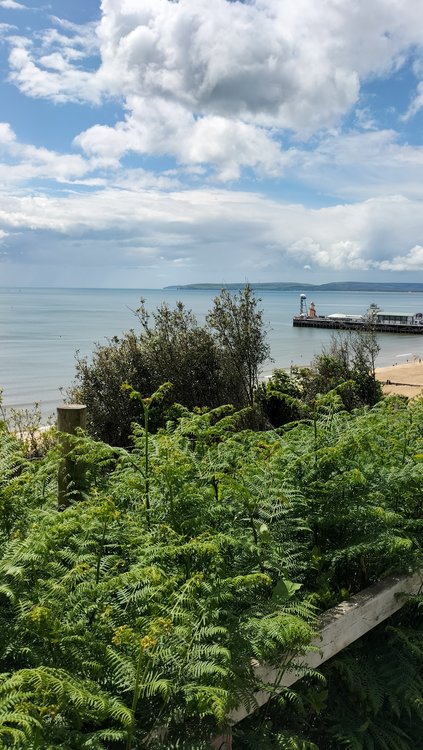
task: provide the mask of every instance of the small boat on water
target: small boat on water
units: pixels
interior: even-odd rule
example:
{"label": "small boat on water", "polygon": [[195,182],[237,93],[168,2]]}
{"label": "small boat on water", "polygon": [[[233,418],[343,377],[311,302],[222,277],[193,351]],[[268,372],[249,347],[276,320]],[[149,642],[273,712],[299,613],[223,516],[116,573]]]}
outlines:
{"label": "small boat on water", "polygon": [[371,330],[379,333],[390,333],[423,334],[423,313],[416,313],[386,312],[373,303],[369,307],[364,315],[360,315],[337,312],[329,315],[318,315],[314,302],[307,306],[307,299],[305,294],[300,294],[300,314],[293,317],[293,327],[322,328],[340,330]]}

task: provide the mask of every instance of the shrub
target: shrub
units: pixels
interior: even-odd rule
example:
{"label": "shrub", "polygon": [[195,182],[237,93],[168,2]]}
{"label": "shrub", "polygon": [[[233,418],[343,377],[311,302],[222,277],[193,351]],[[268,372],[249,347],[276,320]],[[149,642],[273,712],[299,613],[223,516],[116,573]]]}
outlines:
{"label": "shrub", "polygon": [[[269,349],[265,341],[265,329],[258,302],[250,288],[246,287],[242,293],[233,296],[224,289],[215,299],[205,325],[199,325],[193,313],[179,301],[173,310],[164,303],[152,314],[148,313],[143,299],[137,313],[141,326],[141,334],[131,330],[120,338],[114,337],[105,345],[97,345],[91,359],[76,357],[76,382],[66,395],[69,400],[87,404],[89,431],[93,436],[115,445],[127,446],[132,422],[139,418],[139,409],[121,390],[122,383],[129,382],[144,396],[151,394],[164,382],[170,381],[173,386],[171,393],[151,412],[151,426],[153,430],[166,422],[172,403],[176,402],[189,409],[206,407],[212,409],[225,403],[232,403],[238,408],[253,405],[261,365],[268,356]],[[255,417],[255,424],[261,424],[260,419]]]}
{"label": "shrub", "polygon": [[306,403],[311,404],[317,395],[337,389],[341,397],[345,408],[350,411],[354,408],[365,405],[372,406],[382,398],[381,384],[376,380],[374,370],[375,358],[379,348],[374,333],[367,331],[333,336],[329,347],[316,356],[311,365],[310,370],[302,371],[303,383],[303,396]]}
{"label": "shrub", "polygon": [[140,337],[132,330],[124,334],[122,338],[114,337],[105,345],[97,344],[90,363],[87,357],[76,356],[76,383],[67,393],[67,400],[87,405],[87,428],[94,437],[116,445],[127,446],[131,422],[139,418],[139,407],[120,389],[125,380],[137,384],[138,389],[145,393],[149,393],[153,390],[150,375],[144,361]]}
{"label": "shrub", "polygon": [[301,400],[302,392],[300,385],[297,379],[283,370],[279,369],[275,369],[269,379],[265,382],[260,384],[257,389],[256,396],[257,402],[261,407],[266,418],[272,427],[278,427],[293,421],[299,419],[304,410]]}

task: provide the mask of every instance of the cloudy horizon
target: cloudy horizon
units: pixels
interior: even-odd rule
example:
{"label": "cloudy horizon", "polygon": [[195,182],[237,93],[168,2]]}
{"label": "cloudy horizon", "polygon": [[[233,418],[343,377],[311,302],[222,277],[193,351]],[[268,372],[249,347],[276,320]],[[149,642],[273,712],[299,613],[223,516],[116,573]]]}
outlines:
{"label": "cloudy horizon", "polygon": [[370,0],[365,4],[331,0],[213,0],[75,0],[73,5],[57,0],[38,8],[25,1],[0,0],[1,56],[0,167],[0,285],[161,287],[174,284],[284,281],[323,282],[340,280],[413,281],[423,268],[422,130],[423,126],[423,16],[420,0]]}

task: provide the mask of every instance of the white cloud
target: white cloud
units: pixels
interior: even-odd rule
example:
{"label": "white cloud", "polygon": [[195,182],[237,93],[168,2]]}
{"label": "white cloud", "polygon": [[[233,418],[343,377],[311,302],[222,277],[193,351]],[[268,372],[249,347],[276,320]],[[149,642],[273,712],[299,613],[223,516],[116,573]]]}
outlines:
{"label": "white cloud", "polygon": [[420,245],[415,245],[409,252],[404,255],[398,255],[389,260],[380,261],[376,266],[382,270],[395,271],[423,271],[423,247]]}
{"label": "white cloud", "polygon": [[[71,64],[59,53],[41,58],[39,64],[35,64],[28,49],[26,44],[21,44],[14,47],[10,54],[9,61],[11,69],[10,80],[18,85],[22,92],[31,97],[51,99],[56,102],[63,103],[71,99],[75,101],[99,103],[101,98],[100,93],[97,89],[93,75],[89,72],[84,71]],[[41,68],[41,60],[48,61],[46,66]],[[55,69],[52,69],[51,59],[55,60]]]}
{"label": "white cloud", "polygon": [[410,105],[407,111],[402,118],[405,122],[413,118],[423,107],[423,80],[417,85],[417,92]]}
{"label": "white cloud", "polygon": [[[133,269],[149,265],[151,285],[158,285],[162,273],[170,284],[174,280],[239,280],[240,275],[258,280],[273,280],[308,267],[327,276],[342,271],[347,277],[364,271],[375,274],[381,271],[415,271],[422,268],[423,202],[394,196],[366,201],[352,205],[340,205],[314,210],[298,205],[273,201],[257,194],[224,190],[161,190],[156,186],[135,189],[109,188],[82,194],[76,192],[61,196],[0,194],[0,231],[10,233],[6,244],[11,258],[15,247],[26,262],[37,260],[40,265],[95,267],[100,278],[111,268]],[[18,242],[13,239],[15,232],[20,232]]]}
{"label": "white cloud", "polygon": [[322,193],[349,200],[366,199],[378,195],[389,195],[397,193],[414,198],[421,198],[421,177],[423,165],[423,147],[419,145],[411,145],[401,142],[400,134],[392,130],[368,131],[362,132],[353,131],[343,132],[334,131],[323,136],[312,150],[299,147],[290,149],[285,155],[285,175],[296,179]]}
{"label": "white cloud", "polygon": [[[148,269],[150,284],[241,278],[272,280],[293,273],[365,275],[413,273],[422,268],[423,228],[421,189],[423,146],[411,145],[393,128],[378,129],[371,112],[371,100],[359,99],[362,82],[392,74],[412,51],[415,76],[423,76],[423,28],[420,22],[422,0],[371,0],[366,4],[328,0],[249,0],[241,3],[224,0],[103,0],[101,23],[80,25],[54,17],[49,28],[29,35],[9,29],[11,80],[28,96],[45,98],[53,103],[88,102],[99,119],[73,140],[78,151],[63,152],[22,142],[7,122],[0,123],[0,236],[3,262],[67,268],[90,267],[93,273],[108,274],[121,267],[131,283],[133,269]],[[238,180],[244,171],[262,178],[281,178],[272,182],[273,195],[286,195],[293,184],[298,196],[304,184],[311,189],[314,206],[322,205],[330,194],[332,206],[311,208],[249,192],[207,187]],[[101,123],[102,110],[92,107],[114,98],[123,108],[114,126]],[[163,157],[164,171],[152,175],[144,157]],[[411,118],[423,104],[421,85],[406,117]],[[78,122],[77,108],[59,108]],[[341,120],[346,113],[356,129],[346,129]]]}
{"label": "white cloud", "polygon": [[21,191],[25,191],[27,181],[40,179],[49,180],[52,189],[57,189],[57,184],[70,184],[104,188],[108,185],[133,191],[151,188],[162,190],[167,190],[182,187],[176,174],[156,174],[140,168],[124,169],[112,169],[118,166],[118,161],[112,158],[94,156],[87,158],[75,153],[62,153],[20,142],[9,123],[0,122],[0,189],[10,190],[12,185],[22,184]]}
{"label": "white cloud", "polygon": [[15,134],[12,129],[9,123],[4,122],[0,122],[0,144],[11,144],[15,142],[16,138]]}
{"label": "white cloud", "polygon": [[[225,0],[142,0],[103,0],[101,23],[84,27],[55,19],[58,29],[47,29],[35,44],[24,37],[14,39],[10,59],[13,80],[25,94],[61,102],[71,101],[99,103],[106,97],[116,97],[124,103],[127,117],[113,127],[98,125],[81,134],[76,141],[86,152],[117,160],[127,152],[173,155],[183,165],[213,164],[221,180],[236,180],[244,167],[269,175],[280,174],[286,157],[277,140],[282,132],[292,131],[302,138],[334,126],[358,103],[361,82],[372,77],[385,76],[400,67],[411,52],[418,58],[423,48],[423,28],[421,22],[421,0],[371,0],[367,3],[345,3],[334,0],[318,3],[313,0],[252,0],[244,3]],[[359,105],[356,116],[362,127],[373,129],[371,117]],[[98,68],[84,67],[85,57],[99,53]],[[416,98],[413,113],[420,105]]]}
{"label": "white cloud", "polygon": [[78,154],[62,154],[54,151],[19,142],[9,123],[0,123],[0,179],[0,186],[4,185],[6,189],[13,183],[20,182],[25,183],[29,180],[36,178],[43,178],[59,182],[67,182],[83,177],[92,171],[97,166],[96,162],[91,162]]}
{"label": "white cloud", "polygon": [[199,163],[215,165],[220,180],[235,180],[239,178],[241,167],[249,167],[263,173],[276,175],[281,173],[283,158],[280,148],[264,130],[240,121],[232,121],[222,117],[212,116],[196,120],[181,107],[159,100],[138,102],[136,114],[123,123],[119,123],[115,128],[97,125],[79,135],[75,140],[75,144],[83,149],[86,154],[116,164],[121,156],[131,151],[153,154],[172,153],[182,165],[195,165]]}
{"label": "white cloud", "polygon": [[9,80],[16,84],[24,94],[36,98],[43,98],[62,103],[68,101],[100,103],[103,91],[97,82],[97,74],[88,67],[84,70],[84,64],[90,57],[98,55],[98,44],[95,24],[80,25],[64,21],[53,17],[52,21],[60,28],[50,28],[29,37],[22,35],[11,35],[8,40],[11,48],[9,59],[10,71]]}
{"label": "white cloud", "polygon": [[252,0],[248,3],[230,3],[225,0],[185,0],[175,3],[164,0],[146,0],[142,3],[102,0],[103,17],[98,31],[102,52],[102,74],[111,91],[144,97],[158,97],[178,102],[193,112],[239,118],[259,124],[310,132],[333,123],[357,100],[360,80],[368,76],[385,74],[402,63],[404,52],[412,45],[422,43],[420,0],[410,0],[400,14],[396,0],[373,0],[365,6],[329,0],[322,5],[309,0]]}
{"label": "white cloud", "polygon": [[26,10],[26,6],[13,0],[0,0],[0,8],[8,9],[25,10]]}

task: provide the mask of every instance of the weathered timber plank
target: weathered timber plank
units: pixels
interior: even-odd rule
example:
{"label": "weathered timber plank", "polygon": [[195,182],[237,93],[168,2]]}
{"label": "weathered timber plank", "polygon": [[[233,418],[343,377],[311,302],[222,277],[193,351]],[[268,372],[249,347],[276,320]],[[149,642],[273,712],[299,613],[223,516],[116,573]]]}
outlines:
{"label": "weathered timber plank", "polygon": [[[307,667],[316,668],[399,610],[405,603],[407,595],[419,593],[423,585],[423,570],[408,576],[399,576],[387,578],[363,591],[324,613],[320,618],[319,634],[311,643],[313,650],[295,659],[297,663]],[[270,686],[288,687],[300,679],[303,673],[288,669],[281,677],[281,670],[265,665],[258,665],[253,668],[261,682]],[[261,691],[254,696],[256,705],[252,707],[238,707],[229,717],[230,724],[236,724],[268,701],[271,692]],[[282,663],[291,661],[289,655]]]}

